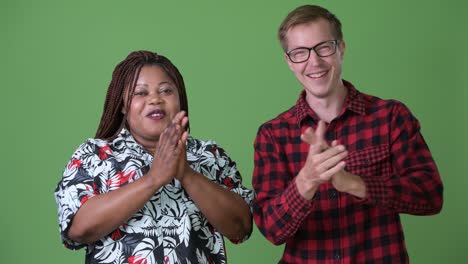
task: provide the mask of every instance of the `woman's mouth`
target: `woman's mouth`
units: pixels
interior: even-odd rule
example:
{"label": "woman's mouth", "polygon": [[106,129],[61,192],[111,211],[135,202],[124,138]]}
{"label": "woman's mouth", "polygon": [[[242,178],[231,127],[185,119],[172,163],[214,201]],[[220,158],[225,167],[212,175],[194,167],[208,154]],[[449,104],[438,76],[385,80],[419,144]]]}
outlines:
{"label": "woman's mouth", "polygon": [[159,109],[155,109],[157,110],[154,110],[149,113],[148,113],[146,117],[147,117],[153,120],[159,120],[164,118],[166,114],[165,111]]}

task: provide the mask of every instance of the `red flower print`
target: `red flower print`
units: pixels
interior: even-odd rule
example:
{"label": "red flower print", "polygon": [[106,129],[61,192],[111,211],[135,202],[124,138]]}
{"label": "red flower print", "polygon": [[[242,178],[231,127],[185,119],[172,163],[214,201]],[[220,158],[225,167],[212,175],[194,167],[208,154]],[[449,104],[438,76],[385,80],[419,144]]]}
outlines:
{"label": "red flower print", "polygon": [[113,185],[120,186],[126,183],[136,175],[136,171],[130,171],[126,172],[118,172],[116,176],[117,177],[112,177],[111,179],[107,181],[107,184],[108,186]]}
{"label": "red flower print", "polygon": [[115,241],[118,240],[122,237],[122,233],[121,233],[120,229],[118,229],[114,230],[111,234],[111,238]]}
{"label": "red flower print", "polygon": [[81,165],[81,160],[76,159],[72,159],[69,163],[68,165],[68,169],[77,168],[79,168]]}
{"label": "red flower print", "polygon": [[228,178],[223,179],[223,184],[230,190],[234,187],[234,183],[232,179],[233,178],[226,177]]}
{"label": "red flower print", "polygon": [[93,194],[98,195],[96,194],[100,194],[99,193],[97,186],[95,182],[93,182]]}
{"label": "red flower print", "polygon": [[82,206],[90,197],[91,196],[87,195],[83,197],[80,202],[81,202]]}
{"label": "red flower print", "polygon": [[216,144],[215,146],[214,144],[211,149],[211,153],[215,156],[216,156],[217,148]]}
{"label": "red flower print", "polygon": [[112,154],[112,152],[111,148],[107,145],[104,146],[100,147],[99,148],[99,158],[102,160],[106,159],[108,156],[108,154]]}
{"label": "red flower print", "polygon": [[140,256],[130,256],[128,259],[129,264],[147,264],[147,260],[144,258]]}

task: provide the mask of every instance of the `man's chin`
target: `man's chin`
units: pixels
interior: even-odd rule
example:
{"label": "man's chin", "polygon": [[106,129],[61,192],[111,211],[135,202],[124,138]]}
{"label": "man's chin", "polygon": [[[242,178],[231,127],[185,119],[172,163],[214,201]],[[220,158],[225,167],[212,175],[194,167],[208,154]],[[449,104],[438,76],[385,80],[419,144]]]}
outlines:
{"label": "man's chin", "polygon": [[320,98],[326,98],[330,93],[330,89],[331,91],[330,85],[327,83],[323,83],[325,84],[318,84],[320,85],[315,84],[313,85],[309,84],[306,88],[306,91],[315,97]]}

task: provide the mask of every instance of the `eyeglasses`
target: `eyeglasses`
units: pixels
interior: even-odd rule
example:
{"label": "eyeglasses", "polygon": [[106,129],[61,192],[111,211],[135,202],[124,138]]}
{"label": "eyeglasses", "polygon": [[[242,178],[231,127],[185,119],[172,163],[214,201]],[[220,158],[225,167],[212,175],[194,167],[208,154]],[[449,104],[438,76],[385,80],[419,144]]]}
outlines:
{"label": "eyeglasses", "polygon": [[306,61],[309,59],[311,50],[314,50],[318,57],[327,57],[332,55],[336,53],[336,48],[339,42],[339,40],[329,40],[320,43],[311,48],[301,47],[288,51],[286,53],[291,61],[291,62],[296,63],[301,63]]}

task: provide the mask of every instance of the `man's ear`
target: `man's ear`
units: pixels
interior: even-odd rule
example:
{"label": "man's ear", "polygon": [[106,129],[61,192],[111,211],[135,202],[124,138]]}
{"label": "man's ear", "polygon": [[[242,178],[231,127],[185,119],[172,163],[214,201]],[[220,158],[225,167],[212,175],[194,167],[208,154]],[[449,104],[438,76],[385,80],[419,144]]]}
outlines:
{"label": "man's ear", "polygon": [[341,59],[343,60],[344,57],[346,44],[344,40],[341,40],[339,43],[338,47],[340,51]]}
{"label": "man's ear", "polygon": [[290,60],[288,55],[285,53],[284,52],[284,57],[291,71],[293,71],[293,64]]}

